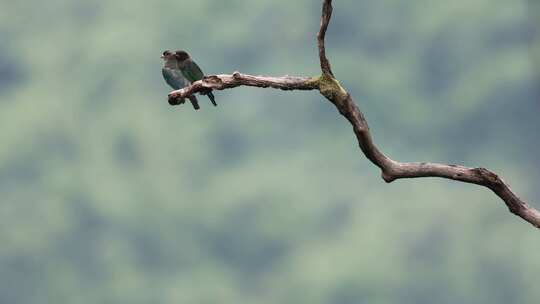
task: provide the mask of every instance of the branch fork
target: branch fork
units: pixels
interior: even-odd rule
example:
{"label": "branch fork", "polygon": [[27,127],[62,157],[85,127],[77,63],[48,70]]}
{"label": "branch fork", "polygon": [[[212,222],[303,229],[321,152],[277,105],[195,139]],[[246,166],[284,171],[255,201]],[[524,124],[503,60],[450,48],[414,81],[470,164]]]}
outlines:
{"label": "branch fork", "polygon": [[170,105],[177,105],[182,99],[198,93],[206,94],[212,90],[223,90],[243,86],[278,89],[283,90],[318,90],[324,97],[335,105],[341,115],[345,117],[352,126],[360,148],[364,155],[375,165],[381,169],[381,175],[384,181],[390,183],[398,179],[408,178],[437,177],[483,186],[493,191],[506,205],[510,212],[518,216],[535,227],[540,229],[540,212],[518,197],[504,181],[496,173],[484,168],[471,168],[457,165],[421,162],[422,163],[402,163],[391,159],[381,152],[374,143],[368,124],[363,114],[351,96],[340,84],[333,74],[329,60],[326,56],[325,41],[326,32],[332,15],[332,0],[323,0],[320,29],[317,36],[320,64],[322,75],[314,77],[288,76],[279,77],[261,76],[255,76],[239,73],[207,76],[185,88],[171,92],[168,96]]}

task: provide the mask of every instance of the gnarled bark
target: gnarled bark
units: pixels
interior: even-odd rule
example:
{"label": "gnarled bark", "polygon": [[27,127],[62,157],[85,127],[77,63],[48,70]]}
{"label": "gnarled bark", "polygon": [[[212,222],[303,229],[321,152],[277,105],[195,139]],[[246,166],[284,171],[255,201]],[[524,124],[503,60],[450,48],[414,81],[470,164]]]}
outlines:
{"label": "gnarled bark", "polygon": [[496,174],[486,168],[469,168],[464,166],[422,162],[418,163],[402,163],[391,159],[381,152],[374,143],[368,124],[363,114],[351,96],[339,83],[335,78],[325,52],[325,37],[332,13],[332,0],[324,0],[323,4],[320,29],[317,38],[322,75],[315,77],[297,77],[289,76],[277,77],[245,75],[235,71],[232,75],[217,75],[207,76],[202,79],[183,89],[171,92],[169,96],[169,104],[176,104],[182,99],[197,93],[205,94],[211,90],[221,90],[234,88],[240,86],[248,86],[265,88],[269,87],[284,90],[318,90],[327,99],[335,105],[338,110],[351,124],[361,150],[370,161],[381,169],[383,179],[389,183],[398,179],[406,178],[437,177],[484,186],[490,189],[503,200],[511,212],[540,229],[540,212],[530,206],[516,195],[506,183]]}

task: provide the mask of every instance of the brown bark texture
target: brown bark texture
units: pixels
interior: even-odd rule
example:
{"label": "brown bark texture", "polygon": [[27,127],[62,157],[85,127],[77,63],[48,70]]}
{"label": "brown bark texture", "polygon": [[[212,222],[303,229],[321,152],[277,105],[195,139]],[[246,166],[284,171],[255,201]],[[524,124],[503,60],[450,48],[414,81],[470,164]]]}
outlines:
{"label": "brown bark texture", "polygon": [[326,55],[325,42],[326,33],[332,14],[332,0],[323,0],[323,4],[320,28],[317,37],[320,64],[322,75],[314,77],[307,77],[285,76],[281,77],[255,76],[235,72],[231,75],[215,75],[207,76],[185,88],[171,92],[168,96],[170,105],[177,105],[182,99],[198,93],[206,94],[211,90],[221,90],[244,86],[279,89],[284,90],[317,90],[329,101],[334,104],[340,114],[346,118],[352,126],[360,148],[364,155],[375,165],[381,169],[383,180],[389,183],[398,179],[406,178],[437,177],[483,186],[492,190],[506,205],[511,212],[536,227],[540,229],[540,212],[518,197],[504,180],[490,170],[483,168],[471,168],[458,165],[444,164],[424,162],[404,163],[393,160],[380,151],[373,141],[368,124],[362,112],[348,92],[337,81],[332,71],[330,63]]}

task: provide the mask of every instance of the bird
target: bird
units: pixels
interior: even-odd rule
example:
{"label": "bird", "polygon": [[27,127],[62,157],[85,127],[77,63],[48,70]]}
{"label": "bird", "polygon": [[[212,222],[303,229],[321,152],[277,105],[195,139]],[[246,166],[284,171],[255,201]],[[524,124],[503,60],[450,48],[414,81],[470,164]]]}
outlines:
{"label": "bird", "polygon": [[[192,83],[196,81],[201,80],[204,76],[204,74],[199,66],[192,60],[190,56],[186,51],[182,50],[175,51],[175,56],[178,62],[178,66],[186,79]],[[207,95],[214,106],[217,106],[213,93],[210,91]]]}
{"label": "bird", "polygon": [[[169,50],[165,50],[162,54],[161,58],[163,59],[164,63],[163,62],[162,73],[163,77],[167,84],[176,90],[182,89],[190,84],[190,82],[183,75],[181,71],[178,66],[178,62],[173,52]],[[189,98],[195,110],[199,110],[200,109],[197,98],[194,96],[190,96]],[[181,99],[179,103],[184,103],[186,99]]]}

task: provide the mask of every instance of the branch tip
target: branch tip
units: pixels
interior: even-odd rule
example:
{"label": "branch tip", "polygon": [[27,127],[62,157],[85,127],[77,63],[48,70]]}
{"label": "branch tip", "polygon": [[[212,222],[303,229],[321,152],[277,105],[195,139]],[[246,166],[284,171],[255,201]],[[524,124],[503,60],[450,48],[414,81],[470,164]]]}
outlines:
{"label": "branch tip", "polygon": [[324,0],[323,3],[321,18],[321,22],[319,31],[317,35],[317,40],[319,52],[319,56],[321,69],[323,74],[328,75],[334,76],[333,72],[332,72],[330,63],[326,56],[325,43],[325,38],[327,30],[332,14],[333,9],[332,6],[332,0]]}

